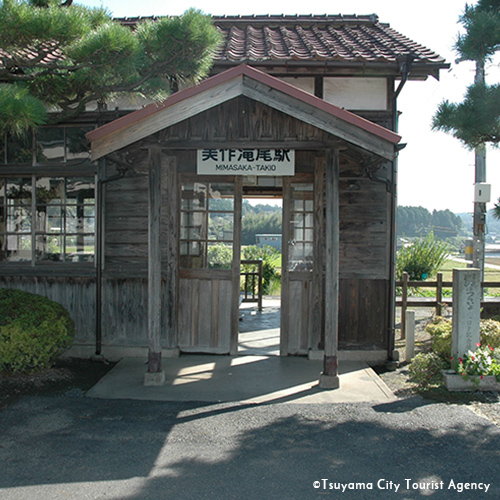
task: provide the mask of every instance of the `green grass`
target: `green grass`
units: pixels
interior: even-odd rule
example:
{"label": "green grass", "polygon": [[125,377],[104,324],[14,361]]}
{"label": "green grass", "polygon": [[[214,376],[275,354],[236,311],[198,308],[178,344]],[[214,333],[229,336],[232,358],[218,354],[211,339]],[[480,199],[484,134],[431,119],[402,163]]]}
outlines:
{"label": "green grass", "polygon": [[[458,262],[451,260],[447,260],[441,267],[439,271],[443,274],[443,281],[452,281],[453,268],[454,269],[456,268],[461,269],[467,268],[467,264],[463,262]],[[485,268],[485,281],[495,281],[500,282],[500,270]],[[437,279],[435,275],[430,278],[431,282]]]}

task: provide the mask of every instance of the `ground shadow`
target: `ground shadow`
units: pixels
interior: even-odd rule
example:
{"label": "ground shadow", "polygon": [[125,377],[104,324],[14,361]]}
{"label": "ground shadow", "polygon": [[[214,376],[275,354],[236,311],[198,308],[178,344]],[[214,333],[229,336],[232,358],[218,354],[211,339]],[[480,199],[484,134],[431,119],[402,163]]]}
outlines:
{"label": "ground shadow", "polygon": [[[83,398],[27,398],[0,414],[0,425],[5,431],[1,439],[0,458],[3,464],[0,473],[0,490],[6,499],[21,486],[58,485],[59,489],[75,487],[72,498],[83,498],[89,487],[97,499],[103,496],[117,500],[174,498],[179,499],[207,498],[214,499],[305,499],[328,495],[335,496],[341,491],[329,488],[329,483],[359,484],[361,489],[343,493],[346,498],[394,498],[416,499],[426,495],[441,499],[466,497],[449,487],[451,479],[456,483],[490,483],[489,498],[500,496],[498,477],[500,470],[500,431],[465,408],[440,404],[418,407],[404,413],[378,413],[370,404],[320,405],[208,405],[190,403],[175,403],[91,400]],[[424,491],[413,489],[412,483],[425,480],[443,483],[443,489]],[[480,497],[482,492],[469,493],[466,498]],[[396,484],[401,485],[398,491],[393,491]]]}

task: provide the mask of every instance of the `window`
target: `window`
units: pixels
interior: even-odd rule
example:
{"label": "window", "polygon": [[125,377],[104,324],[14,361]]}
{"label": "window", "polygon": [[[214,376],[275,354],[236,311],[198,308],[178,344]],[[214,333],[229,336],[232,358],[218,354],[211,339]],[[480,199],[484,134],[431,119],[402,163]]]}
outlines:
{"label": "window", "polygon": [[79,126],[41,127],[34,135],[28,134],[21,137],[6,135],[0,136],[0,164],[15,164],[34,165],[79,162],[89,159],[89,145],[84,135],[95,128],[90,125]]}
{"label": "window", "polygon": [[303,183],[301,184],[292,184],[291,191],[291,240],[289,244],[289,271],[313,271],[313,230],[314,210],[313,187],[313,183]]}
{"label": "window", "polygon": [[30,261],[32,257],[32,177],[24,177],[26,178],[0,179],[0,198],[1,202],[0,207],[0,260],[17,261],[17,262]]}
{"label": "window", "polygon": [[46,262],[90,262],[94,261],[95,245],[95,180],[94,176],[84,177],[47,177],[32,176],[28,177],[0,179],[0,261],[41,263]]}
{"label": "window", "polygon": [[233,257],[234,198],[234,185],[229,183],[195,182],[182,183],[180,233],[180,264],[182,268],[191,269],[230,269]]}

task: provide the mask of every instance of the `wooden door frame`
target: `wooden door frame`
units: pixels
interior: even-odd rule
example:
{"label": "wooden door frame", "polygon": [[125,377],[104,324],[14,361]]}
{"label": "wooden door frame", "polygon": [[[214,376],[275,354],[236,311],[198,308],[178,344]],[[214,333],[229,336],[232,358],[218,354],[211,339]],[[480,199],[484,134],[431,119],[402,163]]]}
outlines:
{"label": "wooden door frame", "polygon": [[[200,278],[207,279],[219,277],[232,275],[230,279],[232,286],[231,299],[229,349],[229,355],[236,355],[238,346],[239,306],[239,290],[241,250],[241,230],[242,208],[242,176],[217,176],[199,175],[195,173],[187,172],[178,172],[177,176],[178,202],[176,218],[178,222],[177,229],[178,233],[177,244],[177,264],[178,268],[177,279],[177,296],[179,296],[180,284],[180,279]],[[180,264],[180,228],[182,189],[183,182],[197,182],[197,181],[205,183],[221,182],[222,183],[232,183],[234,187],[233,234],[233,257],[230,270],[190,269],[181,269]],[[179,314],[176,314],[176,330],[178,331],[180,327],[179,322]],[[177,338],[181,338],[178,333]]]}

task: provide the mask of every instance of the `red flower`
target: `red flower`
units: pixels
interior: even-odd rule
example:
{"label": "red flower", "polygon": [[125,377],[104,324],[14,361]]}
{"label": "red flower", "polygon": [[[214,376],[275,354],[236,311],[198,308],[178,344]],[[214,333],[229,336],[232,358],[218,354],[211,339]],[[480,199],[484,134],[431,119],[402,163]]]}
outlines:
{"label": "red flower", "polygon": [[483,375],[480,376],[481,380],[483,379]]}
{"label": "red flower", "polygon": [[461,357],[460,356],[459,361],[462,365],[463,361]]}
{"label": "red flower", "polygon": [[482,345],[478,342],[477,344],[476,342],[476,346],[479,347]]}

